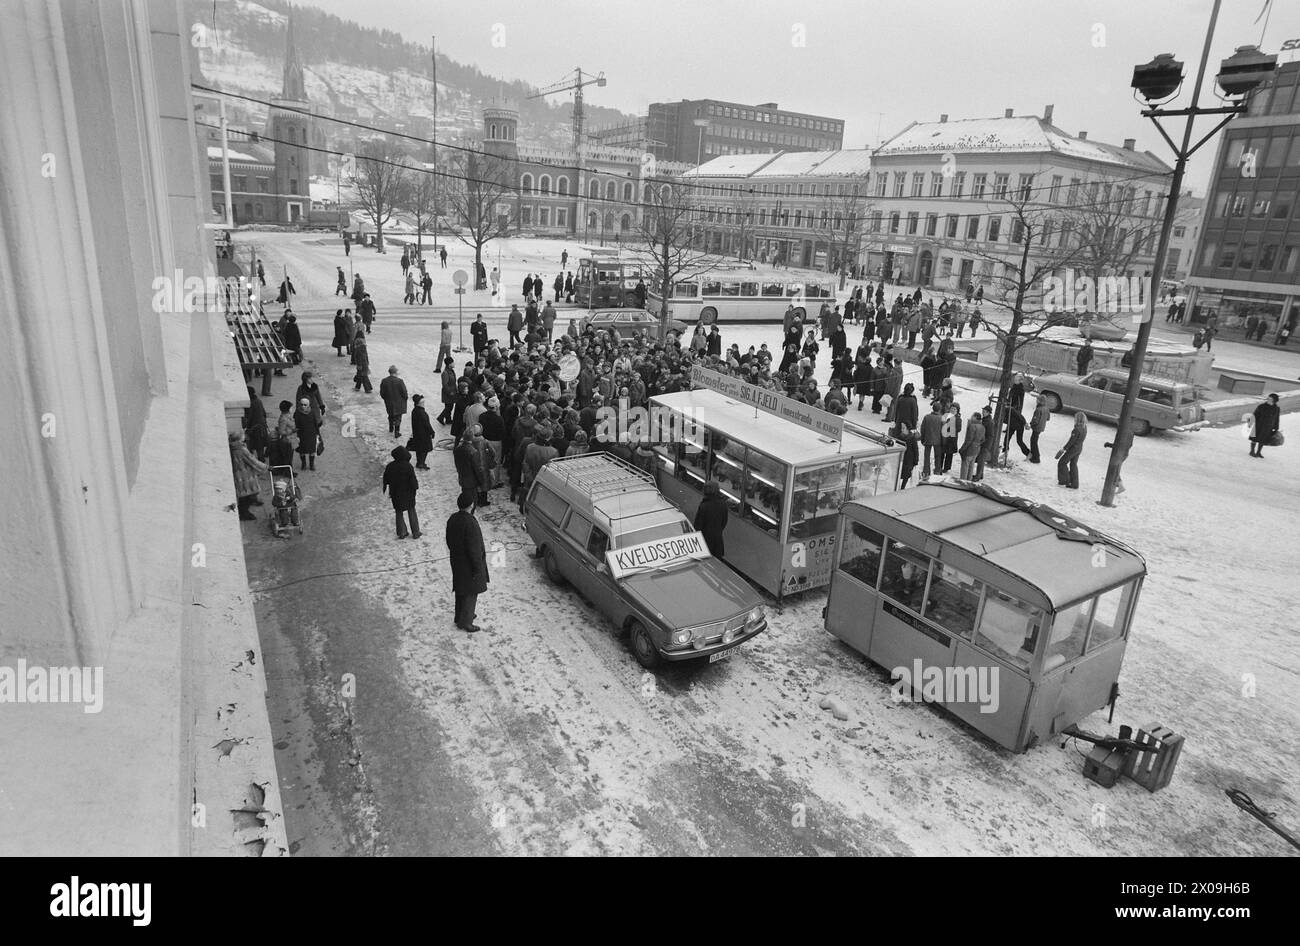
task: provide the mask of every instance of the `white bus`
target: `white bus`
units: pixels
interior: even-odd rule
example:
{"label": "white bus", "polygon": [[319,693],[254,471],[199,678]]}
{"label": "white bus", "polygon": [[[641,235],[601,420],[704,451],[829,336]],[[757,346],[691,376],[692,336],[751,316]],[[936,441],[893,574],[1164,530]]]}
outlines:
{"label": "white bus", "polygon": [[[817,314],[823,301],[835,302],[836,280],[831,274],[802,274],[787,270],[746,269],[730,270],[714,270],[697,276],[679,277],[673,284],[668,304],[670,317],[689,323],[778,323],[782,321],[787,307],[792,305],[801,318]],[[654,286],[649,293],[651,311],[659,311],[661,302]]]}

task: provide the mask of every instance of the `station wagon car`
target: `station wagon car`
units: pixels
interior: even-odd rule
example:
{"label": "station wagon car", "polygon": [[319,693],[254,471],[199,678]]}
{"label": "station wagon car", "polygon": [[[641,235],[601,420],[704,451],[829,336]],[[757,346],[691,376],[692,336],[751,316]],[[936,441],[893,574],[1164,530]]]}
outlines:
{"label": "station wagon car", "polygon": [[[661,324],[657,316],[643,309],[635,308],[596,309],[582,319],[579,329],[584,330],[589,326],[594,330],[605,330],[613,332],[620,339],[632,337],[644,330],[652,340],[660,340]],[[683,335],[688,327],[686,323],[676,319],[669,319],[668,330]]]}
{"label": "station wagon car", "polygon": [[549,578],[558,584],[569,583],[611,621],[619,635],[627,637],[635,658],[648,669],[664,661],[703,659],[713,662],[729,657],[737,646],[768,627],[760,595],[725,563],[711,556],[703,540],[683,514],[659,493],[650,475],[605,453],[552,459],[539,471],[527,498],[526,527]]}
{"label": "station wagon car", "polygon": [[[1047,397],[1047,403],[1051,410],[1080,411],[1090,416],[1117,423],[1127,387],[1128,375],[1126,370],[1106,368],[1078,377],[1064,373],[1041,375],[1035,382],[1036,390]],[[1132,412],[1133,433],[1143,437],[1153,429],[1162,430],[1197,422],[1203,418],[1203,410],[1195,386],[1162,378],[1144,377]]]}

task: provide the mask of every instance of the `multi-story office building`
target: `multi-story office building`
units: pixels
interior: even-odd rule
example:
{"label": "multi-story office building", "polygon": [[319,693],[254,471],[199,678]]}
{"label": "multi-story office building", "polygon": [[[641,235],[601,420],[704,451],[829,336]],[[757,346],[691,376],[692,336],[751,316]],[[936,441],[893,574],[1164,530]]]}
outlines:
{"label": "multi-story office building", "polygon": [[829,151],[842,149],[844,122],[840,119],[779,109],[775,102],[747,105],[710,99],[650,104],[647,116],[630,123],[595,131],[592,136],[598,143],[634,148],[652,153],[659,160],[698,164],[720,155],[749,154],[769,154],[782,151]]}
{"label": "multi-story office building", "polygon": [[1230,123],[1220,142],[1199,247],[1189,280],[1188,321],[1201,322],[1216,316],[1221,329],[1243,325],[1251,316],[1263,320],[1274,339],[1284,326],[1294,332],[1300,317],[1300,140],[1300,61],[1281,65],[1270,81],[1251,94],[1246,114]]}
{"label": "multi-story office building", "polygon": [[1017,116],[1009,109],[999,118],[914,123],[874,151],[864,261],[868,275],[888,274],[902,283],[955,291],[996,282],[1018,264],[1025,219],[1042,226],[1031,252],[1036,270],[1052,259],[1067,260],[1084,229],[1111,233],[1106,277],[1138,277],[1150,274],[1171,168],[1151,153],[1137,150],[1134,138],[1118,146],[1090,139],[1086,131],[1073,136],[1053,125],[1051,105],[1042,116]]}

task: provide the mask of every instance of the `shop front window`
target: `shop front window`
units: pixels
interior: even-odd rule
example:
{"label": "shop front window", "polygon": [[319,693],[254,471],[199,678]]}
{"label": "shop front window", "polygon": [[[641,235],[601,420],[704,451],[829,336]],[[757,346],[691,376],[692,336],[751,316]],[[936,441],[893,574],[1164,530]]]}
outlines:
{"label": "shop front window", "polygon": [[678,465],[683,480],[700,489],[709,479],[708,458],[709,460],[708,445],[709,430],[702,429],[692,434],[687,434],[679,452]]}
{"label": "shop front window", "polygon": [[930,562],[929,556],[919,550],[913,549],[894,540],[890,540],[885,560],[880,590],[890,598],[919,615],[922,609]]}
{"label": "shop front window", "polygon": [[724,498],[732,509],[739,511],[744,491],[744,476],[745,448],[743,444],[732,441],[720,434],[713,432],[712,466],[711,471],[712,477],[718,482]]}
{"label": "shop front window", "polygon": [[751,449],[748,453],[744,473],[744,503],[742,516],[774,535],[779,534],[784,500],[785,464]]}
{"label": "shop front window", "polygon": [[845,519],[846,527],[841,540],[839,566],[840,570],[874,589],[877,584],[884,540],[882,535],[861,523]]}
{"label": "shop front window", "polygon": [[790,538],[805,538],[833,531],[839,509],[845,499],[849,461],[839,461],[822,467],[797,471],[795,475],[791,506]]}
{"label": "shop front window", "polygon": [[967,574],[940,562],[936,562],[924,616],[951,632],[969,640],[973,634],[982,592],[982,583]]}
{"label": "shop front window", "polygon": [[977,645],[1022,670],[1028,670],[1036,644],[1043,617],[1042,612],[1009,595],[990,587],[987,591],[975,638]]}

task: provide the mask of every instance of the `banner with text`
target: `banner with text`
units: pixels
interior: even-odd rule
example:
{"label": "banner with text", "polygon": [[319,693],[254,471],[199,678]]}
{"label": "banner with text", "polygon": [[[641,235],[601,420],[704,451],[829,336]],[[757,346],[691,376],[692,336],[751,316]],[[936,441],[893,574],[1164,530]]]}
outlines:
{"label": "banner with text", "polygon": [[702,534],[698,532],[690,532],[679,536],[642,543],[606,552],[606,560],[611,576],[616,579],[641,569],[669,564],[687,558],[707,558],[710,554]]}
{"label": "banner with text", "polygon": [[718,392],[728,397],[753,406],[760,410],[839,442],[843,435],[843,418],[821,409],[745,382],[738,378],[698,366],[693,366],[691,374],[692,383]]}

